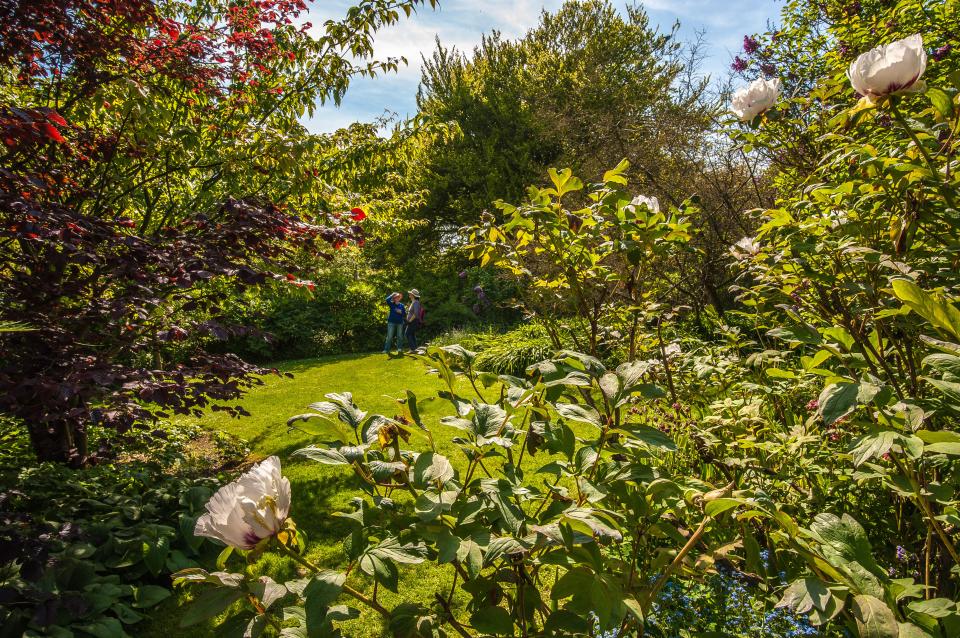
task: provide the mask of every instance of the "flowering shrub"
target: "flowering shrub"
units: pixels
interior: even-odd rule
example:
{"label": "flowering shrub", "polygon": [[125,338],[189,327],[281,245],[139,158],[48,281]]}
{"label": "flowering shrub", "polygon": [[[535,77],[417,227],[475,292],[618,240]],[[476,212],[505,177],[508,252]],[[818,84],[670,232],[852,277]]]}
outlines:
{"label": "flowering shrub", "polygon": [[[356,531],[343,544],[349,560],[345,573],[324,570],[303,558],[306,546],[289,518],[284,525],[285,497],[275,458],[221,490],[207,507],[220,526],[215,534],[251,558],[265,551],[277,551],[301,563],[308,576],[284,583],[232,573],[185,570],[175,576],[176,582],[211,585],[203,595],[223,602],[205,610],[204,618],[218,613],[235,600],[247,599],[248,627],[282,626],[295,621],[302,631],[329,631],[329,624],[353,613],[332,603],[342,595],[381,614],[395,632],[404,635],[442,635],[448,630],[464,635],[543,631],[552,634],[586,633],[596,622],[601,630],[633,631],[651,611],[660,591],[672,574],[709,571],[732,550],[716,522],[723,517],[735,487],[675,476],[652,464],[658,454],[678,450],[674,438],[634,418],[637,407],[665,393],[645,379],[645,365],[631,362],[610,371],[594,357],[567,352],[531,367],[528,379],[475,371],[475,354],[456,345],[432,349],[426,358],[444,383],[452,414],[442,421],[464,433],[454,440],[465,455],[466,469],[461,473],[434,446],[434,434],[418,415],[418,397],[410,394],[399,403],[400,416],[370,415],[354,404],[350,393],[333,394],[287,422],[293,428],[318,419],[331,426],[338,440],[297,450],[294,456],[341,467],[353,474],[367,495],[347,517],[356,522]],[[454,573],[453,586],[470,594],[466,621],[450,608],[451,592],[438,591],[433,607],[405,604],[391,611],[383,607],[375,596],[347,584],[349,574],[359,570],[379,585],[397,591],[399,565],[431,560]],[[494,404],[484,395],[501,383],[505,389]],[[253,544],[255,522],[272,533]],[[426,443],[426,452],[405,447],[414,438]],[[464,383],[473,390],[472,398],[459,394]],[[273,477],[265,483],[254,476],[270,471]],[[200,522],[197,533],[210,534],[208,523]]]}

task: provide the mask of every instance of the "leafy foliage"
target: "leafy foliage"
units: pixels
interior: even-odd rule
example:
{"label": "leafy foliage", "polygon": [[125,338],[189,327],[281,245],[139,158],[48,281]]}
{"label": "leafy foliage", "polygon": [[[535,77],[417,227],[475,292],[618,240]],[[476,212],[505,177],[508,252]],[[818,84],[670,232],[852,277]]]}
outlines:
{"label": "leafy foliage", "polygon": [[221,322],[217,312],[227,293],[275,279],[310,288],[313,284],[296,276],[296,254],[305,251],[331,259],[331,250],[362,239],[363,212],[325,213],[315,166],[326,159],[296,119],[319,101],[339,100],[353,75],[396,69],[398,60],[372,61],[372,32],[411,10],[416,1],[368,0],[341,21],[329,21],[317,36],[297,20],[307,5],[300,0],[210,2],[28,3],[3,12],[0,39],[4,44],[4,103],[0,105],[0,138],[4,143],[4,169],[0,178],[0,218],[2,322],[25,322],[35,330],[25,333],[3,332],[0,359],[0,409],[27,421],[38,458],[81,465],[92,460],[85,430],[93,423],[124,429],[170,412],[196,414],[209,404],[242,413],[222,402],[236,399],[263,371],[231,355],[210,353],[202,341],[244,332]]}
{"label": "leafy foliage", "polygon": [[[192,535],[194,522],[218,484],[217,480],[197,477],[238,461],[244,454],[229,441],[210,440],[210,451],[224,454],[220,459],[190,458],[190,448],[210,437],[197,428],[172,427],[155,430],[148,441],[132,441],[122,462],[77,471],[53,464],[32,465],[22,456],[17,460],[26,467],[4,484],[0,497],[0,556],[4,565],[0,578],[0,592],[4,601],[2,617],[5,635],[83,635],[127,637],[150,609],[171,595],[165,575],[209,558],[215,548]],[[150,461],[143,461],[145,449],[150,451]]]}

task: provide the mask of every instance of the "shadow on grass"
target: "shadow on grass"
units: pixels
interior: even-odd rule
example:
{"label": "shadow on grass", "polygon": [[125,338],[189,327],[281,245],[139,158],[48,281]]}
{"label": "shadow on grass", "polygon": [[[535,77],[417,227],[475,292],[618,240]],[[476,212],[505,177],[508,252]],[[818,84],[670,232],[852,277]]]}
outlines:
{"label": "shadow on grass", "polygon": [[295,373],[315,370],[320,366],[327,364],[334,364],[359,360],[370,357],[397,359],[401,359],[408,355],[404,354],[390,353],[386,355],[378,351],[358,353],[347,353],[322,357],[275,362],[266,365],[266,367],[273,367],[283,372],[288,372]]}
{"label": "shadow on grass", "polygon": [[331,503],[334,498],[345,492],[353,493],[358,491],[353,481],[354,477],[352,473],[345,473],[297,481],[296,488],[294,518],[299,526],[307,533],[311,543],[319,543],[325,545],[334,545],[351,534],[353,525],[349,520],[330,514],[339,509],[350,511],[342,502]]}

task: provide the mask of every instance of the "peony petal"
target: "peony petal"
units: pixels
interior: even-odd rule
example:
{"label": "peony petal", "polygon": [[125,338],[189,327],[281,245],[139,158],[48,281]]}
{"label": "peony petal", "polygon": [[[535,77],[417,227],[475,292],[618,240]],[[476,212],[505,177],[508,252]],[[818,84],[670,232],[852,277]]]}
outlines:
{"label": "peony petal", "polygon": [[285,520],[289,515],[291,504],[291,486],[289,480],[285,477],[281,477],[278,487],[277,496],[277,501],[278,515]]}
{"label": "peony petal", "polygon": [[907,38],[874,48],[858,57],[851,65],[847,74],[853,88],[858,93],[869,98],[877,98],[912,89],[926,70],[927,58],[921,34],[916,34]]}
{"label": "peony petal", "polygon": [[243,549],[250,549],[261,539],[271,536],[281,529],[290,507],[290,482],[282,476],[279,458],[272,456],[249,470],[235,481],[219,489],[206,504],[207,513],[199,518],[195,527],[195,534],[218,539],[229,545]]}

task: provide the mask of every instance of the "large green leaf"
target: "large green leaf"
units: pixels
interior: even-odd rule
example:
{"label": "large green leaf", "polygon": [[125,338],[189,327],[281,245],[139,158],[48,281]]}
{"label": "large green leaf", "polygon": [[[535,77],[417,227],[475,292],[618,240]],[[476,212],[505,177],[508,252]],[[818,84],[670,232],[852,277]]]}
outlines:
{"label": "large green leaf", "polygon": [[854,465],[858,466],[870,459],[882,456],[888,452],[899,435],[893,431],[882,431],[867,434],[854,441],[850,451],[853,456]]}
{"label": "large green leaf", "polygon": [[513,619],[509,612],[504,608],[497,606],[488,606],[479,609],[470,616],[470,623],[473,628],[484,634],[504,635],[513,633]]}
{"label": "large green leaf", "polygon": [[960,339],[960,312],[951,304],[939,300],[912,282],[904,279],[897,279],[892,282],[892,287],[896,296],[912,310],[916,312],[937,328],[951,335],[956,339]]}
{"label": "large green leaf", "polygon": [[318,462],[323,464],[340,465],[347,465],[351,462],[337,449],[321,448],[314,446],[300,449],[293,452],[292,457],[304,457]]}
{"label": "large green leaf", "polygon": [[953,455],[960,455],[960,433],[949,431],[938,431],[920,430],[915,433],[924,443],[924,451],[935,453],[939,453]]}
{"label": "large green leaf", "polygon": [[832,596],[825,584],[817,578],[810,577],[794,581],[785,591],[781,599],[777,604],[777,607],[786,607],[799,614],[805,614],[814,609],[825,611]]}
{"label": "large green leaf", "polygon": [[155,605],[169,597],[172,593],[166,588],[155,585],[142,585],[134,589],[134,601],[132,605],[135,608],[143,609],[151,607]]}
{"label": "large green leaf", "polygon": [[180,619],[180,627],[188,627],[218,615],[224,611],[231,605],[245,595],[240,589],[215,587],[202,592],[194,601],[189,604]]}
{"label": "large green leaf", "polygon": [[848,382],[832,383],[823,389],[818,399],[818,410],[826,425],[830,425],[839,419],[851,413],[855,408],[860,387],[858,383]]}
{"label": "large green leaf", "polygon": [[654,427],[645,424],[627,423],[622,426],[622,429],[628,433],[631,438],[641,442],[651,447],[662,449],[669,451],[676,451],[677,447],[675,442],[671,436]]}
{"label": "large green leaf", "polygon": [[453,467],[448,459],[444,456],[440,454],[432,452],[427,452],[419,455],[414,466],[414,480],[418,486],[424,487],[436,482],[441,486],[448,481],[454,478],[455,473]]}
{"label": "large green leaf", "polygon": [[601,428],[601,421],[600,414],[592,407],[579,404],[556,403],[555,408],[559,415],[566,419],[579,422],[587,423]]}
{"label": "large green leaf", "polygon": [[895,615],[884,602],[872,596],[866,595],[858,595],[854,597],[851,609],[856,622],[860,638],[899,638],[899,626]]}

